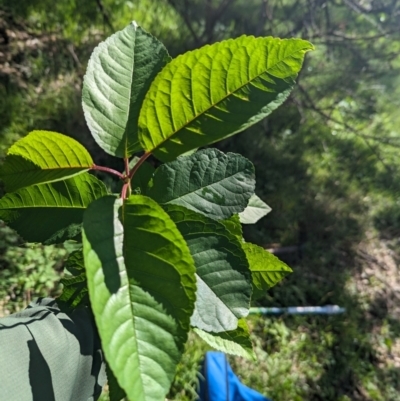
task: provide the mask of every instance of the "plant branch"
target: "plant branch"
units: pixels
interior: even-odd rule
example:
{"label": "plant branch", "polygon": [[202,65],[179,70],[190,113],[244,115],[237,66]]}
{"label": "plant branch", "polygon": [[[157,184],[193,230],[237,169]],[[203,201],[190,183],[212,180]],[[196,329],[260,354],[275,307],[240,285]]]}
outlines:
{"label": "plant branch", "polygon": [[108,14],[104,7],[104,6],[101,0],[95,0],[101,14],[102,14],[104,22],[110,29],[113,33],[115,30]]}
{"label": "plant branch", "polygon": [[129,179],[133,179],[132,178],[137,171],[143,163],[151,154],[146,152],[140,158],[134,167],[130,172],[129,175]]}
{"label": "plant branch", "polygon": [[129,176],[130,169],[129,168],[129,158],[127,157],[125,158],[124,159],[125,171],[125,175],[128,176]]}
{"label": "plant branch", "polygon": [[188,29],[192,36],[195,42],[196,46],[200,46],[201,42],[192,25],[188,14],[185,10],[188,10],[189,5],[185,2],[185,6],[184,10],[181,10],[175,2],[174,0],[168,0],[169,3],[180,15]]}
{"label": "plant branch", "polygon": [[93,165],[91,169],[94,170],[106,172],[110,174],[116,175],[117,176],[121,179],[123,179],[125,178],[124,174],[121,173],[113,169],[108,167],[102,166]]}
{"label": "plant branch", "polygon": [[121,195],[122,200],[126,199],[128,191],[130,184],[129,180],[128,182],[125,182],[122,188]]}
{"label": "plant branch", "polygon": [[[377,151],[373,147],[365,136],[356,129],[350,125],[335,118],[325,113],[317,107],[311,99],[309,95],[299,83],[298,87],[299,89],[305,97],[309,105],[309,108],[313,110],[319,114],[327,120],[340,125],[357,136],[361,138],[370,149],[375,156],[381,163],[390,174],[392,169],[384,160]],[[389,143],[386,144],[390,145]]]}

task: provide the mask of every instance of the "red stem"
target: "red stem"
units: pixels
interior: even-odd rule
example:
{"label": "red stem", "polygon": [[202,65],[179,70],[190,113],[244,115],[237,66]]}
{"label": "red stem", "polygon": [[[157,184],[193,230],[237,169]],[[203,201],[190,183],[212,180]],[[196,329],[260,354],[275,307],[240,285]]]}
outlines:
{"label": "red stem", "polygon": [[128,187],[129,187],[129,182],[128,182],[124,184],[122,188],[121,195],[122,200],[126,199]]}
{"label": "red stem", "polygon": [[132,178],[139,168],[143,163],[151,154],[152,153],[144,153],[140,158],[136,165],[134,167],[129,173],[129,179],[133,179]]}
{"label": "red stem", "polygon": [[102,171],[115,175],[122,179],[124,178],[124,175],[121,173],[115,170],[108,167],[93,165],[91,169],[93,170]]}
{"label": "red stem", "polygon": [[126,177],[127,176],[129,176],[129,158],[124,158],[125,170]]}

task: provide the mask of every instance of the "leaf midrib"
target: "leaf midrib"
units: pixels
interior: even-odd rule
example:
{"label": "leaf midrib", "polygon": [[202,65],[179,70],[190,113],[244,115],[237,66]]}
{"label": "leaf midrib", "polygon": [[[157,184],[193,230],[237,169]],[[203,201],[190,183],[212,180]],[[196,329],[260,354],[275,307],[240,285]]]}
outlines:
{"label": "leaf midrib", "polygon": [[[174,198],[164,204],[168,204],[175,200],[182,198],[189,195],[195,194],[199,191],[217,184],[222,185],[220,183],[233,177],[237,175],[238,174],[243,174],[245,173],[245,169],[237,172],[229,176],[227,176],[219,180],[212,183],[204,186],[192,191],[188,192],[185,193],[178,197]],[[217,206],[224,207],[231,207],[236,205],[219,205]],[[204,200],[211,203],[211,201],[203,198]],[[211,162],[212,159],[208,160]]]}
{"label": "leaf midrib", "polygon": [[[155,147],[149,151],[153,152],[156,150],[167,141],[176,134],[186,127],[193,123],[194,121],[225,100],[230,96],[249,84],[257,78],[261,76],[262,74],[269,73],[268,71],[277,66],[281,63],[295,54],[305,50],[303,49],[295,52],[284,58],[267,69],[262,72],[262,73],[255,76],[250,80],[247,81],[242,85],[233,91],[227,94],[221,99],[210,106],[195,116],[191,119],[184,125],[179,128],[173,132]],[[161,130],[161,124],[160,127]]]}

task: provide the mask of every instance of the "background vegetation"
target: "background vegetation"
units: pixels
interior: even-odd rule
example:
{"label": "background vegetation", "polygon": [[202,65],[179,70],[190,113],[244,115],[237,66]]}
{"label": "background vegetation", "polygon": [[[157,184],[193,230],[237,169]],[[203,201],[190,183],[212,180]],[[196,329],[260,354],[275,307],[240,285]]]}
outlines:
{"label": "background vegetation", "polygon": [[[278,306],[337,304],[346,308],[346,314],[340,316],[249,318],[258,359],[255,363],[232,357],[233,367],[245,383],[277,401],[299,401],[398,400],[400,388],[400,279],[398,274],[400,221],[400,162],[397,156],[400,145],[400,5],[396,0],[91,0],[83,2],[76,0],[21,0],[14,2],[0,0],[0,158],[12,142],[34,129],[49,129],[70,135],[89,146],[96,163],[110,163],[122,168],[93,143],[85,125],[80,102],[82,79],[90,52],[98,42],[134,19],[165,43],[172,56],[208,43],[243,34],[303,37],[316,45],[316,51],[309,55],[295,91],[285,105],[256,127],[219,145],[222,150],[240,152],[255,163],[257,175],[258,195],[274,209],[267,217],[245,231],[248,240],[275,250],[294,270],[293,274],[259,301],[259,305]],[[56,295],[66,250],[62,247],[18,246],[20,239],[8,228],[0,225],[0,314],[13,313],[38,295]],[[196,373],[206,348],[192,336],[169,397],[176,400],[194,400]],[[294,252],[282,253],[282,247],[296,247]]]}

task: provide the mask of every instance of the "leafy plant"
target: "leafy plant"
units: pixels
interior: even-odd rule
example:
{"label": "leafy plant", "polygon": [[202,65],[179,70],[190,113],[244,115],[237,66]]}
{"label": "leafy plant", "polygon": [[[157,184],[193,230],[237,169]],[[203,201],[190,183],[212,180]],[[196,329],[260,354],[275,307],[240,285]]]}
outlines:
{"label": "leafy plant", "polygon": [[[0,200],[0,217],[27,241],[54,244],[74,239],[76,245],[67,262],[70,275],[63,279],[64,291],[59,300],[70,309],[90,304],[101,339],[108,366],[111,400],[126,398],[147,401],[165,399],[191,328],[210,345],[225,352],[254,358],[245,319],[248,313],[253,291],[259,293],[271,287],[290,272],[290,268],[263,249],[247,243],[242,238],[241,224],[253,223],[269,212],[268,206],[254,194],[255,176],[253,164],[240,155],[209,148],[195,150],[240,132],[264,118],[285,101],[292,89],[306,52],[312,49],[311,43],[298,39],[257,38],[246,36],[221,42],[186,53],[172,60],[161,42],[133,23],[100,44],[94,51],[88,65],[83,87],[83,107],[87,123],[96,142],[108,153],[124,160],[125,170],[120,173],[108,167],[95,165],[87,150],[75,140],[55,132],[33,131],[10,148],[0,173],[8,193]],[[123,182],[121,194],[112,194],[88,170],[97,170],[116,175]],[[148,162],[151,155],[165,163],[156,169]],[[138,151],[141,155],[130,160]]]}

